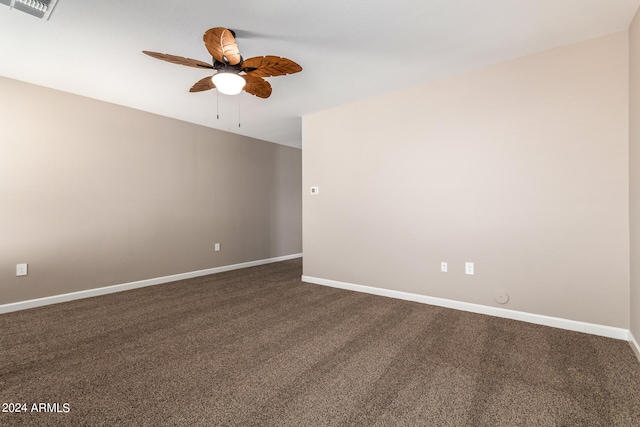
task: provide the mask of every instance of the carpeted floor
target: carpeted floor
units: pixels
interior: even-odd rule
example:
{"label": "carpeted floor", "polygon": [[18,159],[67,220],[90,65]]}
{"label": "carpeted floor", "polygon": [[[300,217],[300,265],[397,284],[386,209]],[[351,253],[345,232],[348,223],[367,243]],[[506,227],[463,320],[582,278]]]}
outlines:
{"label": "carpeted floor", "polygon": [[26,403],[26,413],[0,413],[0,425],[169,426],[640,426],[640,364],[626,342],[432,306],[302,283],[300,259],[7,314],[0,315],[0,400],[4,410],[14,409],[8,403]]}

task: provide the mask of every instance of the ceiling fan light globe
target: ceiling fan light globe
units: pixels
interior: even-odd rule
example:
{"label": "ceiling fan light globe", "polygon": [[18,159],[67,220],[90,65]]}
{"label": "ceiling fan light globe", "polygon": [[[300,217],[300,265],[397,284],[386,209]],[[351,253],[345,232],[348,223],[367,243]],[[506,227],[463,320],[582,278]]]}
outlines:
{"label": "ceiling fan light globe", "polygon": [[246,82],[239,74],[226,72],[219,72],[212,76],[212,80],[214,84],[220,93],[227,95],[236,95],[240,93],[245,86]]}

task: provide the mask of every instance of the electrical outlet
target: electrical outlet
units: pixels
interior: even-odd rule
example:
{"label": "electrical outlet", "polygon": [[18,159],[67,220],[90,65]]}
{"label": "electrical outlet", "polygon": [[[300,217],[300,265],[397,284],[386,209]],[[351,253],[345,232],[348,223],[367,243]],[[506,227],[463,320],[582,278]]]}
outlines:
{"label": "electrical outlet", "polygon": [[28,264],[25,263],[21,263],[16,265],[16,276],[26,276],[28,271]]}
{"label": "electrical outlet", "polygon": [[446,262],[441,262],[440,271],[443,272],[447,272],[448,270],[448,263]]}
{"label": "electrical outlet", "polygon": [[220,243],[215,243],[214,247],[214,251],[219,251],[221,250]]}
{"label": "electrical outlet", "polygon": [[465,265],[465,273],[468,275],[474,275],[474,263],[472,262],[466,262]]}
{"label": "electrical outlet", "polygon": [[315,186],[311,187],[310,188],[310,193],[311,195],[315,195],[319,194],[319,187]]}

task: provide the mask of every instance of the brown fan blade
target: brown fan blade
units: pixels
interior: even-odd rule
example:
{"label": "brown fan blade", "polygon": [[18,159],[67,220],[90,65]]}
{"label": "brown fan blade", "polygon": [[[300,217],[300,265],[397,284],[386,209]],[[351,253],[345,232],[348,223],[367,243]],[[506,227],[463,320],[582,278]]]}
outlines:
{"label": "brown fan blade", "polygon": [[143,53],[154,58],[162,60],[176,64],[181,65],[189,66],[197,68],[204,68],[213,69],[213,65],[197,60],[183,57],[167,54],[158,53],[158,52],[143,51]]}
{"label": "brown fan blade", "polygon": [[211,75],[200,80],[196,83],[190,88],[189,92],[199,92],[208,90],[213,89],[216,87],[212,80]]}
{"label": "brown fan blade", "polygon": [[269,56],[255,57],[244,60],[241,66],[249,75],[263,77],[278,76],[296,73],[302,71],[302,67],[295,62],[289,59],[276,56],[268,55]]}
{"label": "brown fan blade", "polygon": [[267,98],[271,95],[272,91],[272,87],[267,81],[262,78],[258,76],[252,75],[242,75],[246,82],[244,89],[246,92],[261,98]]}
{"label": "brown fan blade", "polygon": [[241,59],[240,53],[234,37],[230,30],[225,28],[217,27],[206,31],[203,37],[203,40],[207,49],[212,56],[219,62],[227,62],[231,65],[236,65],[240,63]]}

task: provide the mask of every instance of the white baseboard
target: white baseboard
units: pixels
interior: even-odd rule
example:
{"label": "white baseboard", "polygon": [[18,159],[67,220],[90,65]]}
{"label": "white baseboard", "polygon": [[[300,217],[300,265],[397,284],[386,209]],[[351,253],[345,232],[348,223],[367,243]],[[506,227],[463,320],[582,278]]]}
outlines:
{"label": "white baseboard", "polygon": [[481,305],[434,297],[360,285],[302,275],[302,281],[310,283],[377,295],[406,300],[465,311],[532,323],[585,333],[628,341],[630,334],[629,330],[625,329],[553,317]]}
{"label": "white baseboard", "polygon": [[64,302],[124,291],[149,286],[202,276],[223,272],[288,260],[302,257],[302,253],[277,257],[212,268],[162,277],[138,281],[122,284],[63,294],[41,298],[0,305],[0,314]]}
{"label": "white baseboard", "polygon": [[628,336],[628,340],[630,344],[630,345],[639,361],[640,361],[640,346],[635,338],[631,332],[632,331],[629,331]]}

